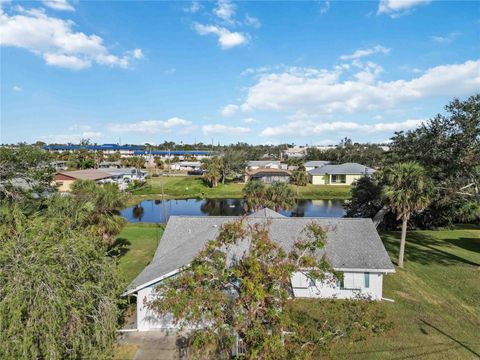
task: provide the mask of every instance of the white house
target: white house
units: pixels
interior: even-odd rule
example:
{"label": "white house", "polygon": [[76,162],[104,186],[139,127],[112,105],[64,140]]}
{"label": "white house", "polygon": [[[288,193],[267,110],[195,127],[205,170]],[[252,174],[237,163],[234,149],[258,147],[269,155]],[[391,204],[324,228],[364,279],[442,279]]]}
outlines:
{"label": "white house", "polygon": [[[269,222],[270,237],[287,251],[292,248],[294,242],[305,236],[304,230],[307,225],[314,222],[329,230],[325,249],[317,252],[319,257],[325,254],[334,269],[344,274],[343,281],[313,282],[301,273],[295,273],[291,280],[293,297],[355,299],[368,298],[376,300],[382,300],[383,275],[395,272],[394,268],[371,219],[349,218],[303,218],[285,217],[269,209],[263,209],[247,217],[245,221],[251,224]],[[213,217],[171,216],[152,261],[127,288],[123,295],[137,295],[137,330],[142,331],[166,329],[176,329],[169,316],[159,317],[149,309],[148,304],[155,296],[155,287],[164,280],[176,275],[184,267],[188,265],[208,241],[216,237],[221,226],[236,219],[236,217]],[[231,256],[238,256],[243,252],[240,245],[237,250],[233,249]]]}
{"label": "white house", "polygon": [[337,165],[330,164],[315,168],[312,170],[308,171],[310,182],[315,185],[351,185],[363,176],[369,176],[373,174],[375,170],[364,165],[356,163],[346,163]]}
{"label": "white house", "polygon": [[280,161],[268,160],[263,160],[261,161],[249,161],[247,164],[247,170],[256,170],[261,168],[268,169],[286,169],[286,164],[281,164],[281,162]]}
{"label": "white house", "polygon": [[202,163],[198,161],[182,161],[175,163],[171,164],[171,169],[174,170],[183,171],[200,170],[202,165]]}

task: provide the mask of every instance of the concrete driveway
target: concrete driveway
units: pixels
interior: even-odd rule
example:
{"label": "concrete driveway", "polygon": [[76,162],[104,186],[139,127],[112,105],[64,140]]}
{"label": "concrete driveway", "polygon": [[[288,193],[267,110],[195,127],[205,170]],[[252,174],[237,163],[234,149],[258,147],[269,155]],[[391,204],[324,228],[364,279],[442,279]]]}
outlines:
{"label": "concrete driveway", "polygon": [[133,360],[183,360],[187,358],[183,338],[174,332],[156,331],[151,331],[147,332],[127,332],[120,335],[117,341],[119,345],[126,344],[130,344],[139,346]]}

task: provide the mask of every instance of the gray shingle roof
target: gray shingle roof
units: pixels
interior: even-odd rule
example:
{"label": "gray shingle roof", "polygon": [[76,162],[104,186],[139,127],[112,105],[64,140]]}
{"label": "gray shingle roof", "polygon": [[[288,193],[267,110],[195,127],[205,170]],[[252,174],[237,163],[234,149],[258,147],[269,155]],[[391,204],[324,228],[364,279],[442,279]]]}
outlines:
{"label": "gray shingle roof", "polygon": [[274,165],[276,165],[280,167],[280,161],[272,160],[264,160],[260,161],[248,161],[248,167],[256,166],[260,167],[264,167],[271,164]]}
{"label": "gray shingle roof", "polygon": [[[249,223],[270,223],[269,230],[271,238],[287,251],[291,249],[295,241],[305,236],[304,231],[305,227],[312,222],[329,229],[326,250],[327,257],[335,269],[353,269],[394,271],[394,268],[371,219],[349,218],[300,218],[284,217],[279,214],[272,216],[273,210],[262,210],[245,219]],[[215,239],[221,226],[238,218],[239,217],[194,217],[172,216],[169,221],[159,245],[151,262],[128,287],[126,293],[131,293],[151,284],[160,277],[165,276],[184,266],[188,265],[209,240]],[[245,249],[245,243],[232,252],[237,254]],[[323,249],[318,255],[323,255]]]}
{"label": "gray shingle roof", "polygon": [[366,166],[356,163],[346,163],[338,165],[326,165],[309,171],[309,175],[315,175],[336,174],[364,174],[369,175],[374,174],[375,170]]}
{"label": "gray shingle roof", "polygon": [[306,167],[318,167],[330,164],[332,163],[329,161],[307,161],[309,162],[305,162],[304,165]]}

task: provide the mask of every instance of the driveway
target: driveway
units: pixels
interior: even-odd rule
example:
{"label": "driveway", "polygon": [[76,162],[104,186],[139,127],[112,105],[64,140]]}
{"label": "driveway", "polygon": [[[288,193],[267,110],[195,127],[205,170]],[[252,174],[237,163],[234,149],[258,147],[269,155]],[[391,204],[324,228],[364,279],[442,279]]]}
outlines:
{"label": "driveway", "polygon": [[132,360],[182,360],[186,359],[183,343],[183,338],[174,332],[156,331],[150,331],[148,332],[127,332],[120,335],[117,341],[119,345],[137,345],[138,349],[135,354]]}

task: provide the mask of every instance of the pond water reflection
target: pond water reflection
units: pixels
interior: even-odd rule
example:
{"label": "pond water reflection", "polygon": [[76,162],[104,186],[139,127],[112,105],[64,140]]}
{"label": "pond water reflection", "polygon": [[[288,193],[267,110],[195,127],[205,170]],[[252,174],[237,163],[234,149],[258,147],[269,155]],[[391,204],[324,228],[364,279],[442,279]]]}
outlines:
{"label": "pond water reflection", "polygon": [[[242,199],[172,199],[170,200],[146,200],[136,205],[123,210],[121,213],[129,222],[164,222],[164,213],[167,218],[173,215],[200,216],[239,216],[245,214],[245,212]],[[290,211],[280,210],[279,212],[286,216],[301,217],[342,217],[346,213],[343,207],[345,200],[298,200],[295,208]]]}

